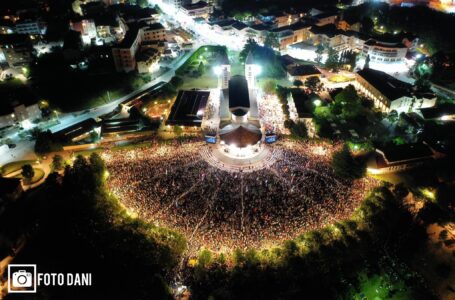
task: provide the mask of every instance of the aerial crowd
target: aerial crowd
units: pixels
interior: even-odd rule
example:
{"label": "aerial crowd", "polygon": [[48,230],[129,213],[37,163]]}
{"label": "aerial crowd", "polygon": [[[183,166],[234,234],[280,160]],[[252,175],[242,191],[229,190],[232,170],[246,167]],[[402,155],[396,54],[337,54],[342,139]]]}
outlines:
{"label": "aerial crowd", "polygon": [[303,232],[314,229],[347,217],[355,208],[375,182],[370,179],[348,182],[334,175],[329,163],[333,151],[339,147],[321,142],[301,142],[284,140],[274,145],[278,156],[273,164],[262,169],[251,172],[227,172],[209,165],[198,152],[205,144],[197,140],[173,141],[168,142],[154,141],[151,146],[132,150],[109,151],[103,152],[110,174],[108,185],[111,190],[130,211],[158,225],[173,228],[184,234],[190,244],[190,252],[194,253],[202,247],[208,248],[214,251],[230,251],[238,248],[259,247],[294,238]]}

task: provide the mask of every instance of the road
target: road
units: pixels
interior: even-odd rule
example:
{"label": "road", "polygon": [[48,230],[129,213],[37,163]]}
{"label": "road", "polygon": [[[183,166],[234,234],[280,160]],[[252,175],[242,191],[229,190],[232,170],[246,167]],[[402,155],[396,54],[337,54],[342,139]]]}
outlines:
{"label": "road", "polygon": [[[50,132],[56,132],[66,128],[89,118],[95,118],[110,112],[116,108],[121,103],[126,100],[131,99],[150,89],[155,85],[161,82],[167,82],[175,75],[175,71],[202,45],[198,42],[193,48],[182,56],[175,60],[168,66],[170,69],[158,77],[132,92],[108,103],[89,110],[80,111],[69,113],[59,114],[59,123],[49,128]],[[35,159],[37,158],[34,152],[34,141],[20,138],[17,130],[4,137],[11,139],[12,143],[16,144],[15,148],[9,150],[7,154],[0,157],[0,166],[9,162],[26,159]]]}

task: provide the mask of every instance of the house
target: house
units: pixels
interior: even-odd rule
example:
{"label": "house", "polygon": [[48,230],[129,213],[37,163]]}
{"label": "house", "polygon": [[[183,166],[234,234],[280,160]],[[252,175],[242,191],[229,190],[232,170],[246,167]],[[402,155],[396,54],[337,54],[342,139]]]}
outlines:
{"label": "house", "polygon": [[[135,70],[137,66],[137,62],[136,55],[140,49],[142,44],[144,44],[144,48],[155,48],[152,46],[156,41],[163,42],[166,38],[166,32],[164,26],[159,23],[148,24],[144,23],[135,23],[130,25],[130,27],[121,43],[112,48],[114,63],[117,71],[129,72]],[[148,59],[143,56],[141,58],[141,71],[145,70],[144,67],[150,69],[156,67],[156,60],[160,56],[152,55],[153,56],[148,55]],[[165,50],[158,52],[159,54],[164,53]],[[158,43],[156,48],[160,48],[159,43]]]}
{"label": "house", "polygon": [[118,72],[122,71],[129,72],[135,70],[136,66],[136,54],[139,48],[140,44],[142,40],[142,30],[136,25],[130,26],[130,27],[121,43],[116,46],[112,48],[112,51],[115,67]]}
{"label": "house", "polygon": [[314,21],[316,26],[324,26],[330,24],[336,24],[338,19],[338,13],[336,12],[324,12],[313,16]]}
{"label": "house", "polygon": [[12,68],[27,66],[32,60],[32,52],[33,50],[31,40],[29,35],[15,34],[8,34],[4,35],[0,35],[0,63],[5,62]]}
{"label": "house", "polygon": [[263,43],[266,35],[269,32],[270,28],[271,27],[264,24],[255,24],[251,26],[246,30],[246,34],[247,38],[251,38],[255,39],[258,43]]}
{"label": "house", "polygon": [[308,39],[310,34],[309,33],[310,25],[306,23],[302,22],[298,22],[291,25],[275,28],[270,31],[277,35],[278,40],[280,44],[280,49],[285,49],[290,45],[304,41]]}
{"label": "house", "polygon": [[384,112],[388,112],[395,110],[399,114],[403,112],[407,113],[422,108],[433,107],[436,103],[436,96],[431,93],[424,93],[416,92],[411,84],[401,81],[390,75],[384,72],[368,68],[358,71],[356,74],[356,80],[354,85],[358,91],[359,91],[367,97],[373,100],[374,106]]}
{"label": "house", "polygon": [[161,23],[154,23],[142,28],[143,41],[162,41],[166,40],[166,31],[164,27]]}
{"label": "house", "polygon": [[344,17],[336,23],[337,27],[337,28],[344,31],[354,31],[359,32],[361,26],[360,21],[358,17]]}
{"label": "house", "polygon": [[206,2],[202,1],[198,1],[200,2],[186,4],[182,5],[180,9],[186,16],[193,18],[202,18],[207,20],[209,16],[213,11],[213,7]]}
{"label": "house", "polygon": [[332,48],[337,51],[341,51],[346,50],[347,46],[345,37],[343,35],[343,31],[338,29],[334,24],[328,24],[323,26],[312,26],[309,31],[310,31],[310,37],[309,37],[314,45],[322,44],[326,48]]}
{"label": "house", "polygon": [[137,65],[137,69],[139,73],[149,73],[156,72],[159,68],[159,62],[161,54],[158,50],[152,48],[149,48],[142,50],[138,53],[136,57]]}
{"label": "house", "polygon": [[15,25],[15,32],[18,34],[39,35],[44,35],[46,32],[47,28],[46,23],[42,20],[38,18],[34,18],[32,19],[22,19],[16,22]]}
{"label": "house", "polygon": [[413,143],[415,144],[394,145],[390,145],[385,147],[377,148],[374,154],[367,163],[367,172],[374,174],[383,174],[403,171],[419,167],[432,162],[435,158],[435,152],[430,147],[423,143]]}
{"label": "house", "polygon": [[375,39],[370,39],[365,42],[362,50],[361,55],[366,58],[369,57],[371,63],[384,63],[386,64],[403,62],[407,54],[408,48],[400,42],[389,42],[379,41]]}
{"label": "house", "polygon": [[0,118],[0,128],[13,125],[20,122],[22,126],[28,127],[26,126],[36,119],[40,118],[42,116],[41,111],[37,103],[22,103],[16,102],[11,106],[6,106],[0,110],[1,113]]}
{"label": "house", "polygon": [[276,28],[278,28],[291,25],[300,21],[301,17],[304,15],[299,13],[285,12],[282,11],[275,14],[275,16],[274,23]]}

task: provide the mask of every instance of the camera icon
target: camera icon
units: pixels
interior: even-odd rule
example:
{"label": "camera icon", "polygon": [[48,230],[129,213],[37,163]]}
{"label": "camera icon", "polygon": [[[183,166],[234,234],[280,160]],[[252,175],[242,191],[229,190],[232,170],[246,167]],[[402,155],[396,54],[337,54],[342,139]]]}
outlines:
{"label": "camera icon", "polygon": [[8,293],[36,293],[36,265],[24,264],[9,264],[8,267]]}
{"label": "camera icon", "polygon": [[18,287],[22,288],[25,287],[32,287],[33,282],[32,273],[25,270],[20,270],[18,271],[13,273],[12,276],[12,285],[17,288]]}

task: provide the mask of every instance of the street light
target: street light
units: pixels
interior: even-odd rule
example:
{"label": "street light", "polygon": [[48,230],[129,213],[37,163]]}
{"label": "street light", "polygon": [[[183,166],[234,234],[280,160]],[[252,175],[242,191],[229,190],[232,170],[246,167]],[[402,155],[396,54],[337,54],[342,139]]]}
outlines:
{"label": "street light", "polygon": [[319,99],[317,99],[313,101],[313,104],[318,107],[322,104],[322,101]]}

